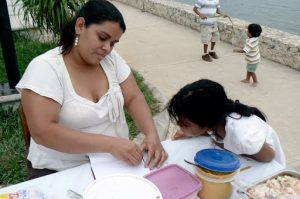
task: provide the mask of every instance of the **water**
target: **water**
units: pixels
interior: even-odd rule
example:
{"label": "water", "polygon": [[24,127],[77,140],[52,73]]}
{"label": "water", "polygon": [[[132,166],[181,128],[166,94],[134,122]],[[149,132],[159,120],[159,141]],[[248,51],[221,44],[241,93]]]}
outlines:
{"label": "water", "polygon": [[[252,23],[256,23],[273,28],[285,31],[293,34],[300,35],[300,0],[220,0],[221,7],[221,11],[227,14],[232,17],[237,18],[248,21]],[[184,3],[191,5],[195,4],[196,0],[176,0],[176,1]]]}

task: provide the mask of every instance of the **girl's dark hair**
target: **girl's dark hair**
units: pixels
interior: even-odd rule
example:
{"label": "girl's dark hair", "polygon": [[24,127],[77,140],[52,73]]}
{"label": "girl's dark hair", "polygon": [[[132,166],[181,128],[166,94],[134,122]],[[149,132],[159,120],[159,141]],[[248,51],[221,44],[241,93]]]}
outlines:
{"label": "girl's dark hair", "polygon": [[125,32],[126,28],[126,26],[122,15],[118,9],[112,4],[109,1],[105,0],[91,0],[82,6],[82,7],[78,12],[74,18],[65,25],[62,31],[59,46],[62,46],[62,54],[67,54],[71,51],[75,37],[75,25],[76,21],[79,17],[83,17],[85,20],[85,26],[87,27],[92,24],[100,24],[104,22],[109,21],[116,22],[120,24],[120,28]]}
{"label": "girl's dark hair", "polygon": [[227,116],[234,112],[239,114],[242,116],[247,116],[256,115],[265,121],[267,120],[264,115],[260,110],[255,107],[248,106],[243,104],[238,101],[234,101],[230,99],[228,99],[224,89],[219,83],[206,79],[202,79],[187,85],[180,89],[177,94],[175,94],[169,102],[167,106],[168,113],[173,121],[178,122],[180,119],[185,118],[192,122],[197,124],[202,127],[215,128],[218,124],[223,123],[225,124],[225,120]]}
{"label": "girl's dark hair", "polygon": [[262,31],[262,29],[260,25],[258,24],[249,24],[248,27],[248,31],[251,35],[253,37],[259,37]]}

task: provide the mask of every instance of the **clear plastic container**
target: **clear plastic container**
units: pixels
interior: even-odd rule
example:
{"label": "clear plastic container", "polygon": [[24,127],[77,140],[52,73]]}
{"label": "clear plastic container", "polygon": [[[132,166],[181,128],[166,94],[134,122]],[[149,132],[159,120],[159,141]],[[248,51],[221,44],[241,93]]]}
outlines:
{"label": "clear plastic container", "polygon": [[234,180],[235,176],[239,173],[240,161],[238,157],[234,154],[228,151],[220,149],[204,149],[197,152],[194,158],[195,164],[198,164],[198,167],[196,167],[196,174],[203,184],[203,190],[202,188],[197,195],[203,199],[227,199],[231,196],[233,188],[230,182]]}
{"label": "clear plastic container", "polygon": [[164,199],[193,199],[197,197],[198,191],[202,188],[202,184],[200,180],[195,176],[188,171],[178,165],[174,164],[170,164],[144,176],[158,187],[161,192]]}
{"label": "clear plastic container", "polygon": [[[300,180],[300,173],[294,170],[285,169],[265,178],[258,181],[248,186],[244,187],[239,187],[238,192],[242,197],[243,198],[258,198],[257,193],[254,194],[252,191],[254,190],[256,186],[266,183],[271,180],[276,179],[279,177],[288,176],[293,177],[299,180]],[[289,194],[281,191],[280,192],[279,194],[276,194],[276,190],[273,189],[279,189],[282,184],[280,183],[273,182],[268,185],[268,189],[264,189],[259,195],[260,198],[291,198],[293,199],[300,198],[300,185],[298,181],[297,184],[288,182],[285,183],[289,184],[289,186],[286,191],[291,192],[292,190],[287,190],[293,188],[292,187],[292,185],[294,185],[296,190],[297,190],[298,194],[294,195]],[[273,196],[268,196],[271,195]]]}
{"label": "clear plastic container", "polygon": [[233,188],[230,182],[234,180],[235,176],[240,172],[238,171],[237,171],[229,173],[221,173],[213,172],[213,173],[206,171],[208,170],[203,170],[198,167],[195,167],[196,173],[196,174],[203,184],[203,189],[199,190],[198,196],[203,199],[226,199],[230,198],[231,194],[232,194]]}

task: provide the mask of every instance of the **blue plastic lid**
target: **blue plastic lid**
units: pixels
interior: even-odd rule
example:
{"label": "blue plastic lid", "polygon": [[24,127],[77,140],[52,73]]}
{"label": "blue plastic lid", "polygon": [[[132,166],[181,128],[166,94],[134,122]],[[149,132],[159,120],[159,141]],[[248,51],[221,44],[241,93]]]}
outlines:
{"label": "blue plastic lid", "polygon": [[235,171],[240,168],[240,161],[237,155],[236,155],[231,152],[225,150],[217,149],[204,149],[197,152],[194,158],[194,161],[200,166],[204,168],[212,171],[223,172],[231,172]]}

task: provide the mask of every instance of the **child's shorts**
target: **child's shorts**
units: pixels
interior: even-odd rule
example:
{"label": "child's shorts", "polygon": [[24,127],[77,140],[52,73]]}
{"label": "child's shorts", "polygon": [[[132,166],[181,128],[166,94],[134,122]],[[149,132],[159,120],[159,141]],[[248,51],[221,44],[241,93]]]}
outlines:
{"label": "child's shorts", "polygon": [[249,64],[248,62],[247,67],[247,71],[250,72],[255,72],[257,68],[258,64],[259,63],[253,64]]}
{"label": "child's shorts", "polygon": [[209,44],[211,42],[215,42],[219,41],[220,35],[219,37],[219,32],[218,27],[216,22],[214,25],[202,25],[200,26],[201,30],[201,40],[203,44]]}

